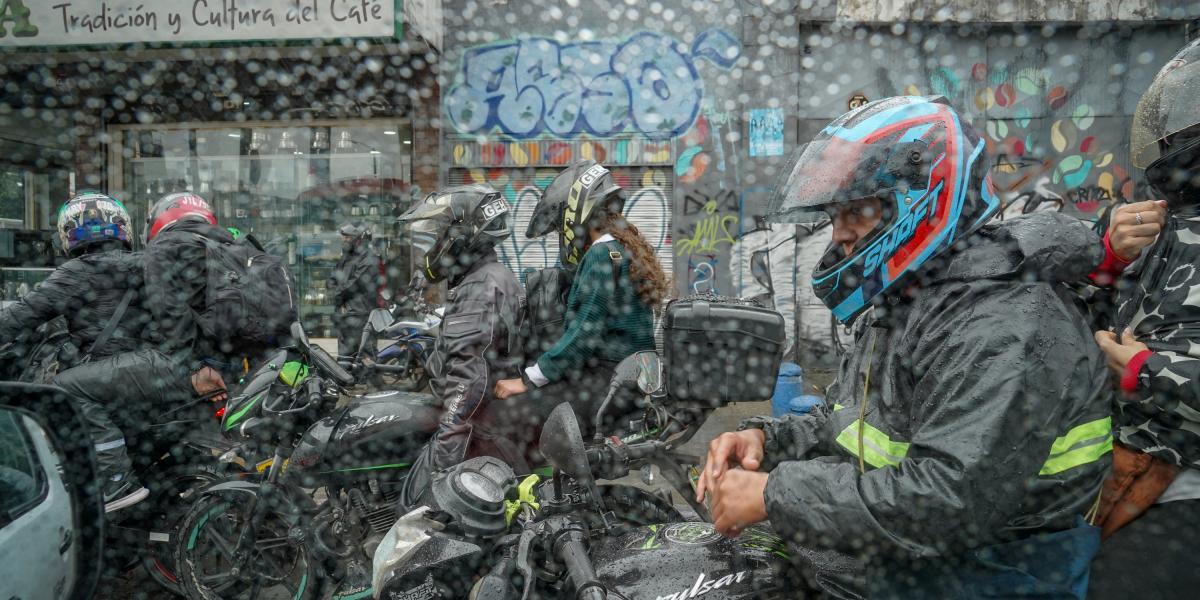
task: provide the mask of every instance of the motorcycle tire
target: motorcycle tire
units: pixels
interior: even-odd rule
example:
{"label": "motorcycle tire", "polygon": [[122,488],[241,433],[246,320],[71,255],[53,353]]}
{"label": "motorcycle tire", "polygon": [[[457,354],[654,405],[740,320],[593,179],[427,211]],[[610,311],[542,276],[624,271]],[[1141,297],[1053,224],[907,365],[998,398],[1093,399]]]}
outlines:
{"label": "motorcycle tire", "polygon": [[671,503],[649,491],[629,485],[615,484],[597,485],[601,501],[606,510],[611,511],[621,524],[636,527],[655,524],[688,521]]}
{"label": "motorcycle tire", "polygon": [[179,526],[180,535],[175,544],[175,564],[181,586],[189,600],[219,600],[258,597],[275,597],[279,591],[296,600],[312,600],[318,597],[320,585],[317,564],[302,541],[289,539],[289,524],[276,514],[268,514],[260,525],[256,545],[269,543],[273,544],[266,552],[256,551],[248,564],[238,565],[238,570],[252,570],[252,576],[246,577],[231,572],[233,565],[227,564],[238,534],[250,516],[250,504],[242,493],[217,494],[202,496],[190,509]]}
{"label": "motorcycle tire", "polygon": [[[224,469],[216,465],[177,465],[168,472],[165,478],[167,485],[154,491],[148,501],[159,509],[159,517],[147,526],[149,530],[160,534],[166,533],[172,541],[178,536],[179,526],[199,491],[225,478]],[[175,568],[175,548],[169,541],[152,541],[140,557],[139,561],[147,576],[159,586],[175,595],[184,595]]]}

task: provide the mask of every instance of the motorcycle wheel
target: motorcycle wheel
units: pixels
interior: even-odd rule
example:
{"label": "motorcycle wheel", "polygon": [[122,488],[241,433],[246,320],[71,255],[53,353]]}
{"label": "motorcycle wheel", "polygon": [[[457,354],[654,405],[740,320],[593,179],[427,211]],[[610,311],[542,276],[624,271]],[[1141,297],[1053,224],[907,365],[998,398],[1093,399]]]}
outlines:
{"label": "motorcycle wheel", "polygon": [[662,498],[646,490],[629,485],[612,484],[597,486],[601,501],[605,508],[613,513],[619,521],[630,526],[641,526],[654,524],[679,522],[688,520],[670,503]]}
{"label": "motorcycle wheel", "polygon": [[[377,381],[376,385],[381,389],[385,389],[401,391],[419,391],[427,385],[428,377],[422,366],[410,363],[408,368],[403,374],[387,373],[380,373],[376,374]],[[395,366],[402,365],[401,360],[408,360],[407,356],[392,355],[383,360],[380,364]]]}
{"label": "motorcycle wheel", "polygon": [[[214,494],[203,497],[194,504],[180,525],[175,557],[179,579],[186,596],[192,600],[208,600],[286,596],[298,600],[313,600],[319,595],[319,582],[317,567],[301,540],[289,535],[290,526],[276,513],[268,514],[259,526],[256,550],[248,564],[231,565],[232,554],[239,533],[250,517],[250,507],[242,494]],[[235,568],[251,572],[249,577],[231,572]]]}
{"label": "motorcycle wheel", "polygon": [[[158,510],[158,516],[147,525],[150,532],[167,533],[172,541],[179,535],[179,526],[198,492],[223,478],[220,468],[210,465],[180,466],[171,470],[166,477],[166,485],[156,491],[149,500]],[[140,564],[152,581],[173,594],[184,595],[175,567],[175,555],[173,543],[156,541],[147,545],[140,558]]]}

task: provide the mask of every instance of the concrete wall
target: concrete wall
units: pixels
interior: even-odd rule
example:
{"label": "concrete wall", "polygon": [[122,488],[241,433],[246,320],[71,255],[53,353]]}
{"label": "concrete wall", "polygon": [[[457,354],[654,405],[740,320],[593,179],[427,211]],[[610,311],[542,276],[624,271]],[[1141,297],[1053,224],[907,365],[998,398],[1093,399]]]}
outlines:
{"label": "concrete wall", "polygon": [[[771,286],[776,306],[792,317],[792,296],[799,296],[803,337],[829,342],[829,315],[806,287],[808,273],[827,242],[827,232],[764,225],[761,218],[787,155],[854,103],[900,94],[943,94],[987,140],[989,162],[1011,215],[1033,199],[1087,217],[1112,201],[1143,197],[1146,192],[1128,161],[1128,120],[1153,75],[1185,42],[1185,20],[1191,8],[1146,0],[1123,2],[1007,2],[933,3],[934,11],[916,11],[917,2],[874,0],[831,2],[759,0],[746,2],[562,5],[560,10],[521,3],[447,2],[447,37],[442,71],[443,123],[447,131],[512,141],[547,137],[570,141],[616,135],[650,136],[671,141],[671,206],[664,212],[678,293],[709,291],[733,295],[767,295]],[[782,152],[752,152],[752,127],[777,127],[772,110],[782,113]],[[979,16],[995,21],[1028,20],[1038,24],[979,23]],[[902,22],[918,16],[937,23]],[[546,169],[543,185],[555,171]]]}

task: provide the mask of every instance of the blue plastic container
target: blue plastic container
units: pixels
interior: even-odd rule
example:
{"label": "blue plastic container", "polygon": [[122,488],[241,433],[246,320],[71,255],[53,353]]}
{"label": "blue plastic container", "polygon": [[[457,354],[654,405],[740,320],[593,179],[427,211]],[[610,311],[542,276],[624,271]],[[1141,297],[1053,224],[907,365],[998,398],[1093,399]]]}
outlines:
{"label": "blue plastic container", "polygon": [[772,416],[777,418],[787,414],[806,414],[815,406],[824,400],[818,396],[804,394],[803,375],[802,368],[797,364],[785,362],[781,365],[771,402],[772,406]]}

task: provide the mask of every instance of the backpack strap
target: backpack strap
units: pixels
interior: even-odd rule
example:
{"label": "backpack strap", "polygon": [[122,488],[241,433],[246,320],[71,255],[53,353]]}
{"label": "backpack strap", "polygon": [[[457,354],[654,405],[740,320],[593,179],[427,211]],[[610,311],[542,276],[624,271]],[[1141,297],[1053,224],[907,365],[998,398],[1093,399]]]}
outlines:
{"label": "backpack strap", "polygon": [[132,300],[135,290],[131,288],[126,290],[112,315],[101,332],[97,337],[86,353],[90,356],[97,350],[103,347],[111,337],[123,316],[127,310]]}
{"label": "backpack strap", "polygon": [[610,311],[613,315],[617,314],[616,307],[616,293],[619,288],[620,275],[623,262],[623,254],[610,245],[608,248],[608,255],[613,264],[612,285],[613,283],[612,293],[610,296]]}

